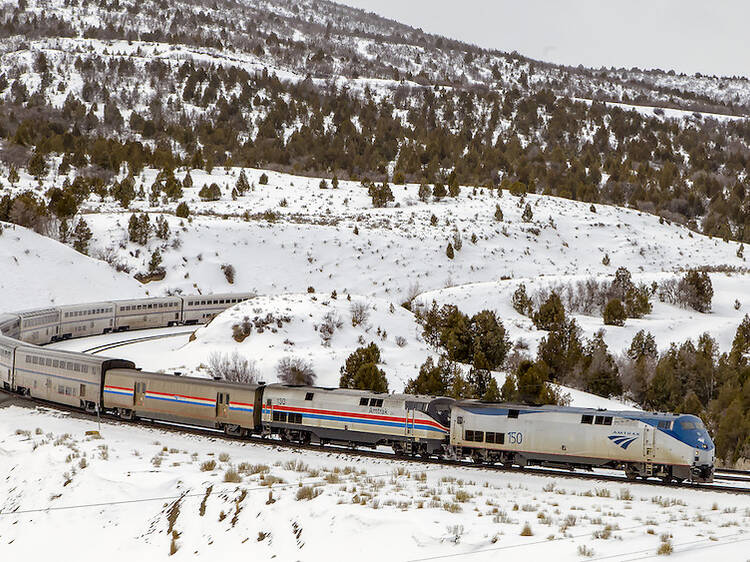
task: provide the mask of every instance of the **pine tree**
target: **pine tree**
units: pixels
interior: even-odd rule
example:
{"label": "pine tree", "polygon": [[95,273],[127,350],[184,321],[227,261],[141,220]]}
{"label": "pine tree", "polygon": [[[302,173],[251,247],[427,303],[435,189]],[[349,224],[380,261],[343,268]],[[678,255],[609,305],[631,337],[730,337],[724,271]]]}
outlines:
{"label": "pine tree", "polygon": [[161,270],[162,258],[160,251],[157,247],[153,252],[150,259],[148,266],[149,273],[153,274],[158,272]]}
{"label": "pine tree", "polygon": [[337,175],[334,175],[331,183],[333,189],[338,189],[339,185],[339,181]]}
{"label": "pine tree", "polygon": [[432,194],[432,190],[429,186],[423,183],[419,187],[418,192],[418,196],[421,201],[427,203]]}
{"label": "pine tree", "polygon": [[190,214],[190,210],[186,202],[182,202],[178,204],[178,205],[175,211],[175,216],[182,218],[188,218]]}
{"label": "pine tree", "polygon": [[193,182],[192,177],[190,173],[190,170],[188,170],[184,178],[182,183],[183,187],[188,188],[194,187],[193,186]]}
{"label": "pine tree", "polygon": [[439,201],[440,200],[447,195],[445,187],[442,183],[438,182],[434,185],[432,192],[435,199]]}
{"label": "pine tree", "polygon": [[522,218],[524,222],[531,222],[533,218],[533,213],[531,208],[530,203],[526,203],[526,205],[522,215]]}
{"label": "pine tree", "polygon": [[9,171],[8,176],[8,180],[11,185],[15,186],[15,184],[20,180],[19,175],[17,170],[15,166],[11,165]]}
{"label": "pine tree", "polygon": [[499,222],[503,221],[504,216],[501,208],[499,204],[496,204],[496,208],[494,214],[494,216],[495,220]]}
{"label": "pine tree", "polygon": [[239,196],[243,196],[250,188],[249,182],[248,181],[244,170],[242,170],[237,181],[235,186],[236,192]]}
{"label": "pine tree", "polygon": [[75,250],[85,255],[88,255],[89,247],[89,243],[92,238],[92,233],[88,225],[82,217],[77,223],[73,232],[73,239],[74,241],[73,246]]}
{"label": "pine tree", "polygon": [[41,180],[47,173],[48,167],[46,159],[43,154],[35,151],[32,156],[28,163],[27,168],[30,175],[34,176],[37,180]]}
{"label": "pine tree", "polygon": [[454,259],[454,249],[452,243],[449,242],[446,249],[446,254],[449,259]]}

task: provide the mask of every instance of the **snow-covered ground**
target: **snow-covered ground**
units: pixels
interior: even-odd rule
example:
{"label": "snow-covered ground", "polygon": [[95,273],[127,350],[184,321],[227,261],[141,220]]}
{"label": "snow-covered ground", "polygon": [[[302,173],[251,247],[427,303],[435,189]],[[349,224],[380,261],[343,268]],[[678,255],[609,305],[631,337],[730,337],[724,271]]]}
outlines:
{"label": "snow-covered ground", "polygon": [[248,559],[309,560],[418,560],[445,557],[472,560],[578,560],[592,557],[618,561],[655,558],[660,545],[670,543],[678,560],[745,559],[750,510],[745,497],[711,492],[551,477],[358,457],[339,452],[300,451],[104,422],[99,436],[86,434],[99,428],[95,421],[42,410],[9,405],[0,409],[0,514],[0,548],[4,559],[39,559],[43,552],[60,559],[92,560],[166,559],[172,551],[175,559],[215,560],[240,555]]}

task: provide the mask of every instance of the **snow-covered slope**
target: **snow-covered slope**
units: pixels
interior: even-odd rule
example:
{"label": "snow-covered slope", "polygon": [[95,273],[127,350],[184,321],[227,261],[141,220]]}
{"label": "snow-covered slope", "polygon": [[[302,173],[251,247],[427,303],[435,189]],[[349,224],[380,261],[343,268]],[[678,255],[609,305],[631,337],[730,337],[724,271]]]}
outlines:
{"label": "snow-covered slope", "polygon": [[409,560],[472,554],[466,559],[479,560],[581,560],[581,553],[620,560],[655,555],[662,542],[668,541],[682,560],[705,560],[707,556],[732,560],[744,559],[743,529],[750,521],[745,497],[682,488],[665,490],[641,484],[627,485],[484,470],[476,467],[459,468],[351,456],[333,449],[323,452],[300,451],[102,422],[101,439],[84,433],[98,428],[95,421],[13,406],[0,409],[0,549],[7,560],[51,558],[66,560],[217,560],[241,557],[250,560]]}
{"label": "snow-covered slope", "polygon": [[[150,292],[180,290],[185,292],[231,290],[219,267],[229,263],[236,268],[234,288],[261,293],[302,292],[311,286],[318,292],[336,291],[385,297],[398,303],[419,292],[461,284],[540,276],[611,273],[622,265],[634,272],[660,272],[704,265],[746,267],[746,262],[737,256],[738,243],[708,238],[645,213],[617,207],[587,204],[549,196],[529,195],[521,199],[504,190],[501,197],[488,197],[487,190],[464,185],[458,197],[422,203],[417,196],[418,185],[393,185],[394,205],[383,209],[374,209],[366,189],[356,182],[340,181],[338,189],[319,189],[320,179],[246,169],[247,180],[255,187],[235,201],[229,196],[240,174],[237,168],[228,171],[216,169],[211,175],[192,171],[194,187],[184,189],[183,199],[197,216],[190,222],[172,216],[176,203],[150,207],[146,201],[133,202],[132,210],[151,212],[152,225],[158,212],[166,212],[172,233],[169,241],[153,239],[145,249],[127,241],[128,214],[115,213],[117,206],[110,202],[90,202],[89,209],[100,214],[85,216],[95,234],[94,247],[110,250],[136,271],[144,271],[154,248],[161,247],[167,274],[165,280],[149,285]],[[196,194],[203,185],[216,182],[222,189],[222,200],[203,203]],[[451,261],[446,255],[446,247],[459,235],[462,247]],[[137,183],[147,186],[154,182],[155,171],[150,170]],[[534,216],[528,223],[521,219],[527,202]],[[496,204],[503,211],[503,221],[495,220]],[[264,172],[270,178],[266,186],[258,182]],[[610,259],[609,267],[601,263],[606,254]]]}
{"label": "snow-covered slope", "polygon": [[0,237],[0,312],[16,311],[29,308],[38,308],[54,304],[68,304],[100,300],[143,296],[147,293],[142,285],[125,273],[118,273],[106,263],[85,256],[58,242],[18,226],[2,223],[2,233]]}

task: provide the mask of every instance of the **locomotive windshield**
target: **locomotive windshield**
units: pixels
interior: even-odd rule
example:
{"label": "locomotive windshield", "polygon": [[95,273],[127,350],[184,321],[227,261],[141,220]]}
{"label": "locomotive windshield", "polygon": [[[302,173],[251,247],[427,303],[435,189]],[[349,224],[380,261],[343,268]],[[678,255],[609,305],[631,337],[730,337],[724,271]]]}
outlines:
{"label": "locomotive windshield", "polygon": [[430,402],[427,409],[427,414],[444,426],[449,427],[450,423],[451,407],[454,401],[453,399],[445,398],[439,398],[441,399],[436,399]]}

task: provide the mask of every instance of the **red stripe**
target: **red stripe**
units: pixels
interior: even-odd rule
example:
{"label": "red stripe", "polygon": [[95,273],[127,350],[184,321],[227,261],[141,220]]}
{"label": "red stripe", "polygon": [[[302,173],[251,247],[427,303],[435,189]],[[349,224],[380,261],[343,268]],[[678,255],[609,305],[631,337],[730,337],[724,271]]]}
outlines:
{"label": "red stripe", "polygon": [[254,407],[254,404],[243,403],[237,402],[230,402],[230,406],[233,405],[243,406]]}
{"label": "red stripe", "polygon": [[108,389],[112,389],[123,390],[132,392],[134,390],[133,388],[121,387],[109,385],[106,385],[105,388]]}
{"label": "red stripe", "polygon": [[[373,414],[365,414],[353,412],[347,412],[306,408],[287,406],[278,406],[274,405],[272,409],[277,410],[304,413],[318,414],[340,416],[347,416],[357,418],[385,421],[391,421],[403,423],[407,423],[412,420],[406,418],[390,416],[386,416]],[[432,426],[446,431],[449,429],[432,420],[419,418],[414,420],[415,423]]]}
{"label": "red stripe", "polygon": [[175,393],[162,393],[150,390],[146,390],[146,394],[151,394],[168,397],[177,397],[194,400],[203,401],[215,402],[214,398],[195,397],[193,396],[183,395]]}

